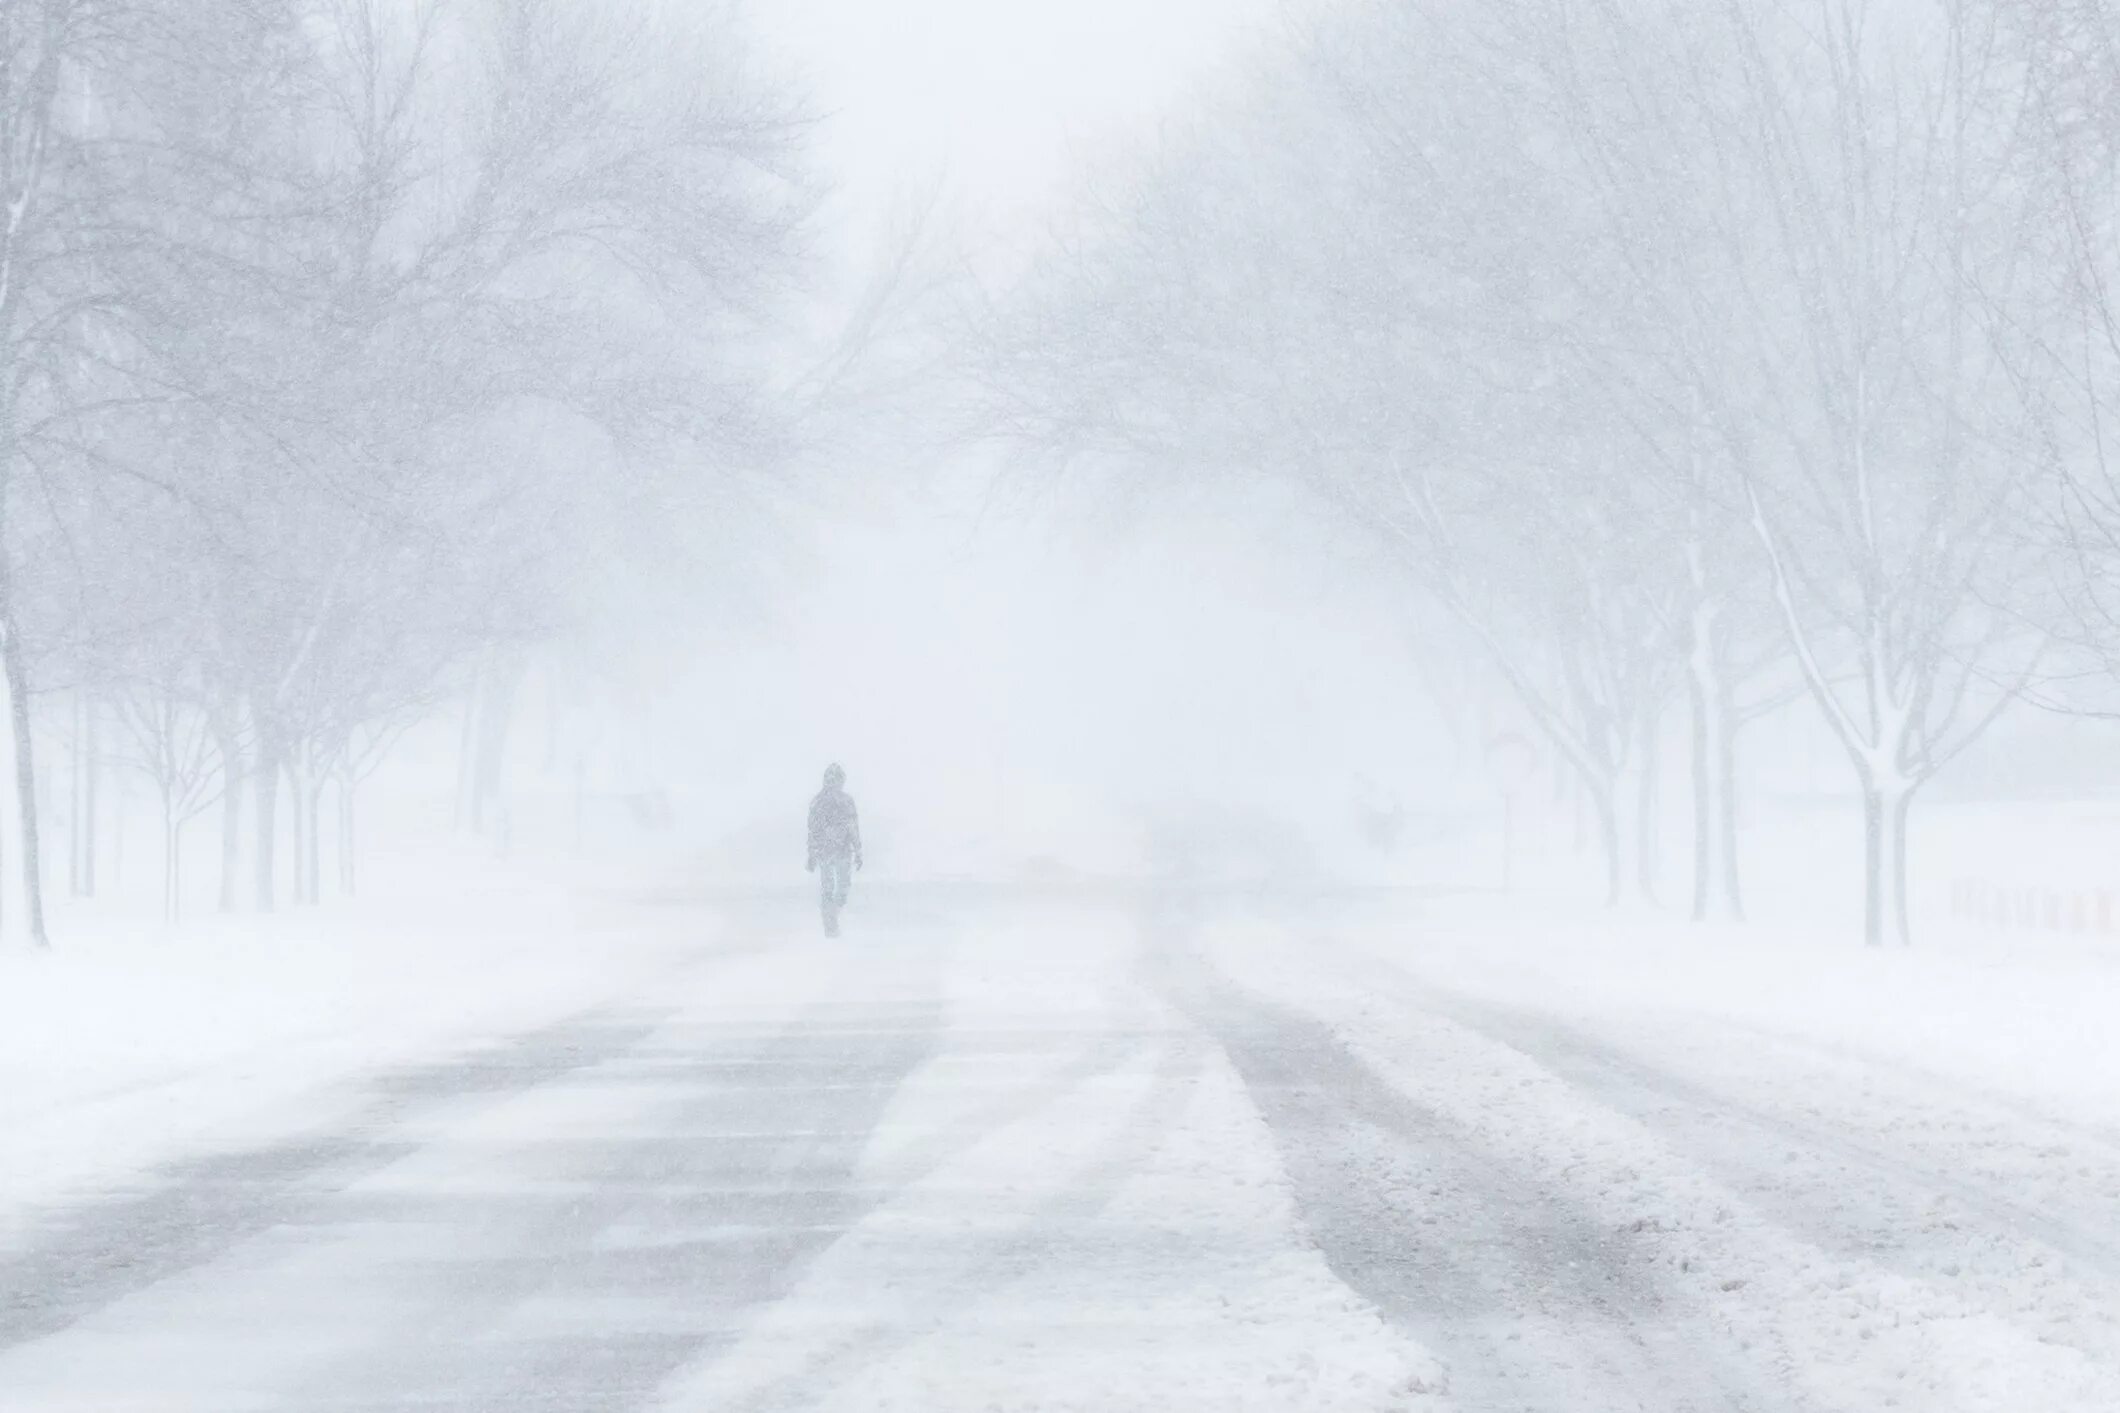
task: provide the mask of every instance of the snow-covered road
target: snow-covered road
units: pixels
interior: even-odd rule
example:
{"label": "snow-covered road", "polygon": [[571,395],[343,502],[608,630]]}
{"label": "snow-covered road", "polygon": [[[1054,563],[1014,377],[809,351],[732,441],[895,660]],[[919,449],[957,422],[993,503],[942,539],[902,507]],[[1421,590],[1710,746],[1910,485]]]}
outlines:
{"label": "snow-covered road", "polygon": [[843,942],[815,940],[795,917],[751,914],[717,928],[723,944],[644,975],[635,994],[495,1044],[370,1076],[363,1103],[244,1150],[205,1154],[44,1210],[0,1256],[0,1410],[682,1410],[686,1409],[1475,1410],[2105,1410],[2120,1406],[2120,1137],[2086,1121],[1705,1014],[1644,1027],[1427,967],[1418,929],[1383,946],[1332,926],[1167,907],[1034,906],[877,890]]}

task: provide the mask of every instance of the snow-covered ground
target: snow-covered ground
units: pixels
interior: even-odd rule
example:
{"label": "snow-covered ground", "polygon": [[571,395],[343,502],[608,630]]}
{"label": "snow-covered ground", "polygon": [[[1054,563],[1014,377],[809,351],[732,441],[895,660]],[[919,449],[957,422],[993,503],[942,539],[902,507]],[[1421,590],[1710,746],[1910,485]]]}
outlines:
{"label": "snow-covered ground", "polygon": [[2120,957],[2093,942],[1939,935],[1915,951],[1872,952],[1769,929],[1705,929],[1442,894],[1375,892],[1297,905],[1226,896],[1086,900],[870,883],[844,942],[818,940],[799,895],[746,899],[687,884],[574,886],[501,872],[401,934],[376,915],[301,932],[105,942],[7,966],[5,1065],[26,1080],[6,1096],[10,1163],[0,1246],[0,1406],[22,1410],[461,1409],[1561,1410],[2101,1413],[2120,1404],[2120,1056],[2102,1021],[2120,1000]]}
{"label": "snow-covered ground", "polygon": [[417,859],[390,860],[393,885],[382,900],[222,917],[205,911],[173,928],[137,901],[61,905],[51,952],[0,949],[0,1242],[5,1242],[31,1203],[129,1179],[148,1164],[332,1119],[357,1098],[348,1086],[384,1069],[516,1033],[633,989],[712,941],[710,914],[643,906],[579,868],[555,873],[548,861],[500,862],[485,849],[434,845]]}

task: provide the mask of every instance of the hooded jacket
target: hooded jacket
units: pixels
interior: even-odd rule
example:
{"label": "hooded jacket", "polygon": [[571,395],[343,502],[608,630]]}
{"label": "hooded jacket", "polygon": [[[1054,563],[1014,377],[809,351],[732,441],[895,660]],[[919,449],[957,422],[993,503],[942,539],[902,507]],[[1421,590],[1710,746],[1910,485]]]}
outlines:
{"label": "hooded jacket", "polygon": [[843,787],[833,785],[823,788],[811,801],[808,813],[808,854],[811,865],[825,859],[859,858],[862,851],[857,808],[854,801]]}

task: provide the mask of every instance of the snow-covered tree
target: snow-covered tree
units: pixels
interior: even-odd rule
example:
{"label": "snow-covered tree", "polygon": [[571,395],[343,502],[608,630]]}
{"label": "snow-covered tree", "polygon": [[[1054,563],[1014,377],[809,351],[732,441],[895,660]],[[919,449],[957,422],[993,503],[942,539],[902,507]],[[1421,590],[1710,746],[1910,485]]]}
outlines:
{"label": "snow-covered tree", "polygon": [[[224,905],[232,903],[247,798],[257,901],[276,898],[284,792],[293,794],[298,897],[317,895],[316,837],[326,779],[342,796],[407,716],[458,689],[490,646],[551,636],[633,535],[709,536],[720,486],[776,463],[797,401],[775,382],[783,327],[807,266],[806,117],[748,58],[733,10],[571,0],[49,0],[0,14],[0,137],[10,216],[0,243],[0,642],[13,699],[32,930],[41,940],[30,702],[44,680],[115,690],[138,681],[142,651],[179,674],[223,785]],[[178,622],[136,590],[159,577],[190,596]]]}
{"label": "snow-covered tree", "polygon": [[2014,297],[2027,208],[2007,151],[2026,102],[1997,43],[1997,10],[1966,0],[1698,7],[1664,0],[1390,0],[1329,17],[1211,120],[1183,133],[1052,252],[996,322],[991,427],[1013,443],[1196,486],[1261,475],[1293,483],[1397,547],[1427,595],[1458,619],[1596,801],[1615,895],[1627,877],[1622,778],[1656,760],[1657,722],[1682,685],[1693,716],[1696,914],[1736,907],[1735,731],[1749,711],[1801,681],[1849,756],[1865,807],[1869,938],[1904,937],[1904,820],[1912,795],[2003,708],[2039,645],[2008,600],[2037,460],[1994,310]]}
{"label": "snow-covered tree", "polygon": [[1811,696],[1853,765],[1864,808],[1867,940],[1906,941],[1906,816],[1916,793],[2013,699],[2042,646],[2009,603],[2024,572],[2020,536],[2040,467],[1992,312],[2023,277],[2026,204],[2007,157],[2026,116],[2020,70],[1999,56],[1993,9],[1955,0],[1883,8],[1824,0],[1800,14],[1733,7],[1713,39],[1743,84],[1702,97],[1712,106],[1720,160],[1703,175],[1743,301],[1734,333],[1744,357],[1710,415],[1743,481],[1746,511],[1767,560],[1768,581]]}

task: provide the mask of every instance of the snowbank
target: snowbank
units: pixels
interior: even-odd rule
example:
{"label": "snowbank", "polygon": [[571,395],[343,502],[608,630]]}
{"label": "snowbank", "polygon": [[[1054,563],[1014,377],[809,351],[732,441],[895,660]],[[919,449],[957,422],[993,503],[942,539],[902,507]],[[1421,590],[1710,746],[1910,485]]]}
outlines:
{"label": "snowbank", "polygon": [[1768,1043],[1813,1047],[2096,1125],[2120,1125],[2114,1105],[2120,1079],[2120,943],[2094,937],[1996,935],[1934,922],[1913,948],[1864,949],[1843,929],[1691,924],[1668,915],[1571,911],[1497,899],[1435,897],[1412,916],[1374,916],[1335,931],[1432,982],[1480,996],[1521,1002],[1637,1036],[1678,1025]]}

